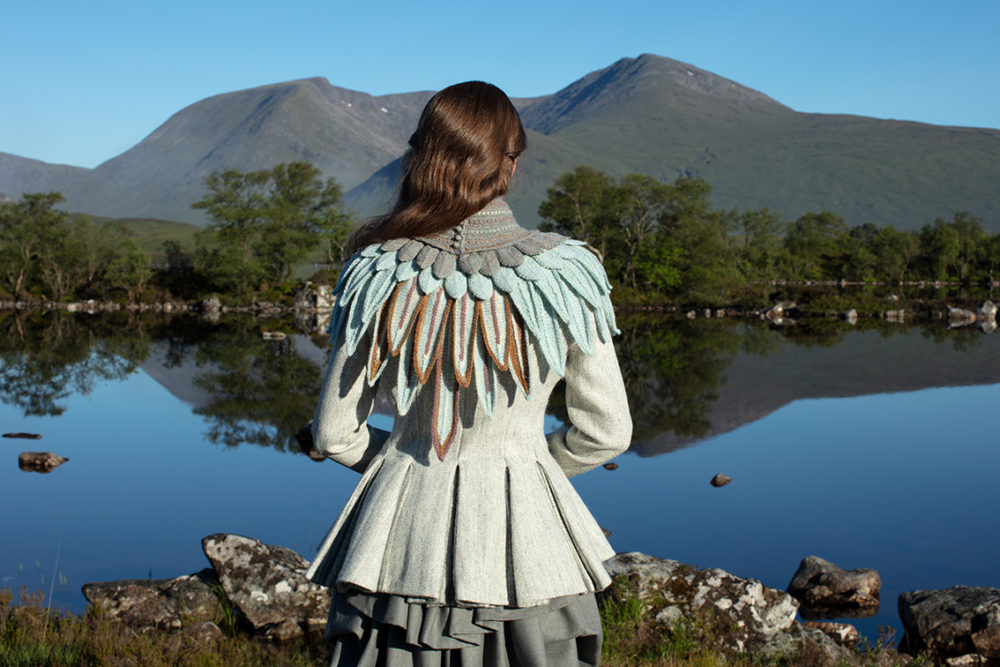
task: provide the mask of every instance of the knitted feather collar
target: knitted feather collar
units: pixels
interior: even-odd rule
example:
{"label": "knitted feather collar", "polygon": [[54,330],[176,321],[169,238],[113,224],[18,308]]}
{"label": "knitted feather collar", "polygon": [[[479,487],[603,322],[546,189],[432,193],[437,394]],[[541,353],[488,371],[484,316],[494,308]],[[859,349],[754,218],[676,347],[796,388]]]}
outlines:
{"label": "knitted feather collar", "polygon": [[499,393],[498,374],[509,373],[524,396],[530,395],[533,374],[527,347],[534,344],[554,372],[563,375],[567,344],[575,343],[587,354],[593,353],[592,331],[605,343],[617,330],[609,296],[610,286],[600,262],[584,243],[559,235],[520,228],[504,200],[499,198],[451,229],[425,237],[393,239],[363,248],[347,261],[333,294],[337,295],[329,331],[334,343],[343,329],[348,354],[354,354],[365,332],[372,331],[371,346],[367,351],[367,380],[372,387],[380,378],[390,357],[400,357],[395,380],[398,412],[405,415],[417,393],[430,383],[433,393],[432,446],[443,461],[457,433],[460,391],[475,391],[483,410],[492,417]]}

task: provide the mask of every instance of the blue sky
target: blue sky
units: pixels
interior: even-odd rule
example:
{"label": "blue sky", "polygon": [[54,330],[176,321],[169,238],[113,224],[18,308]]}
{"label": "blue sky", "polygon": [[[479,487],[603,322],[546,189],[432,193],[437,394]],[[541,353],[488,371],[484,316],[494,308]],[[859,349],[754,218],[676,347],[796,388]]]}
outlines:
{"label": "blue sky", "polygon": [[552,93],[590,71],[602,68],[621,58],[653,53],[681,60],[756,89],[799,111],[854,114],[953,125],[1000,128],[1000,50],[993,46],[1000,21],[1000,1],[982,0],[952,2],[851,0],[837,2],[685,0],[608,1],[467,3],[388,0],[368,3],[181,0],[170,2],[38,0],[7,3],[0,15],[0,151],[47,161],[93,167],[134,145],[179,109],[213,94],[298,78],[325,76],[332,84],[376,94],[437,89],[454,82],[476,78],[494,82],[514,97]]}

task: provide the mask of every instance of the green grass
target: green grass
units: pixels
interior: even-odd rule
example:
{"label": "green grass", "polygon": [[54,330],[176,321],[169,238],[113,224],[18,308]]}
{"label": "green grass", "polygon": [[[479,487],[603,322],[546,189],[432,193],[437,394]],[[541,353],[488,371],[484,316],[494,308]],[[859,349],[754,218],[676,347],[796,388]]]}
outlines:
{"label": "green grass", "polygon": [[[226,667],[234,665],[271,665],[294,667],[328,664],[329,656],[323,644],[294,641],[282,644],[267,643],[242,632],[228,632],[216,637],[199,636],[183,630],[176,632],[140,631],[108,618],[98,610],[91,609],[82,616],[45,608],[41,594],[22,593],[17,599],[8,589],[0,592],[0,667],[28,667],[74,665],[113,665]],[[225,625],[225,618],[219,618],[219,625]]]}
{"label": "green grass", "polygon": [[194,245],[194,236],[201,228],[188,223],[154,219],[141,219],[127,218],[121,220],[133,235],[133,238],[142,250],[149,254],[154,261],[163,260],[163,243],[168,240],[176,240],[185,250],[191,250]]}
{"label": "green grass", "polygon": [[[192,224],[153,218],[114,218],[90,215],[89,217],[99,226],[111,222],[119,222],[123,224],[139,247],[151,257],[155,263],[164,260],[163,243],[169,240],[177,241],[186,250],[193,250],[195,234],[202,228]],[[73,213],[70,218],[84,215]]]}
{"label": "green grass", "polygon": [[[226,667],[240,665],[271,665],[293,667],[329,664],[329,648],[317,638],[274,644],[255,637],[238,627],[233,609],[224,603],[216,622],[224,631],[220,636],[193,635],[187,628],[176,632],[138,630],[111,619],[99,609],[91,608],[82,616],[46,608],[42,593],[31,594],[24,590],[17,596],[5,588],[0,591],[0,667],[111,665]],[[814,664],[818,656],[809,654],[781,658],[718,650],[720,627],[709,619],[684,618],[668,627],[655,621],[651,609],[657,604],[628,594],[628,583],[616,580],[616,585],[600,597],[600,612],[604,635],[602,662],[606,667],[761,667]],[[853,665],[889,666],[900,663],[894,652],[887,653],[881,640],[874,645],[861,646]],[[910,665],[930,664],[925,656],[918,656]]]}

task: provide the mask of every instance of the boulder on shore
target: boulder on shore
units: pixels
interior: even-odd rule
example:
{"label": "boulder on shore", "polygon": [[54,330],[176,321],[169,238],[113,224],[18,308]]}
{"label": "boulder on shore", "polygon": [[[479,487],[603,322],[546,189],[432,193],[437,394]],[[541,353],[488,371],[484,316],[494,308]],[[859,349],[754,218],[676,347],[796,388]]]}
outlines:
{"label": "boulder on shore", "polygon": [[765,586],[757,580],[740,578],[720,569],[700,569],[671,560],[664,560],[636,552],[620,553],[605,563],[609,573],[618,579],[610,594],[631,594],[646,602],[657,621],[670,626],[682,618],[691,619],[701,616],[711,625],[718,626],[721,647],[739,651],[759,649],[776,636],[792,627],[795,622],[797,604],[789,594]]}
{"label": "boulder on shore", "polygon": [[991,661],[1000,661],[1000,589],[957,586],[941,590],[919,590],[900,594],[898,601],[898,610],[905,634],[899,648],[909,653],[927,651],[937,658],[954,658],[974,654]]}
{"label": "boulder on shore", "polygon": [[819,629],[805,627],[796,621],[797,602],[785,592],[765,586],[757,580],[741,578],[720,569],[700,569],[671,560],[659,559],[639,552],[619,553],[604,564],[615,581],[601,596],[602,602],[635,596],[645,604],[644,615],[651,616],[669,632],[679,623],[693,623],[700,635],[694,640],[723,651],[755,652],[765,656],[787,660],[791,664],[838,665],[855,663],[852,652],[832,639]]}
{"label": "boulder on shore", "polygon": [[866,568],[845,570],[830,562],[817,556],[808,556],[802,560],[787,588],[788,593],[801,602],[803,618],[827,618],[847,615],[862,616],[871,616],[879,609],[881,580],[877,571]]}
{"label": "boulder on shore", "polygon": [[[213,534],[202,539],[203,550],[211,563],[228,598],[257,632],[279,639],[286,639],[298,634],[324,630],[331,601],[331,589],[312,583],[303,575],[309,564],[302,556],[284,547],[264,544],[257,539],[231,534]],[[294,625],[300,629],[297,634],[294,630]]]}
{"label": "boulder on shore", "polygon": [[222,606],[215,592],[218,582],[215,572],[209,567],[200,572],[171,579],[151,580],[124,580],[83,584],[82,591],[88,601],[101,608],[107,616],[138,628],[155,627],[161,629],[175,630],[204,623],[214,622],[222,618]]}

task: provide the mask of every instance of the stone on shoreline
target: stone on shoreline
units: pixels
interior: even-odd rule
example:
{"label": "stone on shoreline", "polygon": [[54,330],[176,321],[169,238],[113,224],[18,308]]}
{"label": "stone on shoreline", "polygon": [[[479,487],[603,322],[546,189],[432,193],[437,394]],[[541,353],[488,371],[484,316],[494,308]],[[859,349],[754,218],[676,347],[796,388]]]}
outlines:
{"label": "stone on shoreline", "polygon": [[807,621],[802,624],[804,627],[819,630],[839,644],[846,647],[855,647],[859,638],[859,634],[856,627],[847,623],[824,621]]}
{"label": "stone on shoreline", "polygon": [[919,590],[900,594],[898,601],[898,610],[905,634],[901,643],[901,650],[914,653],[925,650],[938,658],[957,658],[971,654],[976,654],[987,660],[1000,661],[1000,589],[957,586],[941,590]]}
{"label": "stone on shoreline", "polygon": [[83,584],[82,592],[90,603],[101,607],[107,616],[138,628],[154,627],[160,629],[173,630],[219,620],[222,615],[222,607],[215,591],[219,582],[213,569],[207,568],[200,572],[171,579],[151,580],[124,580]]}
{"label": "stone on shoreline", "polygon": [[947,315],[947,319],[950,326],[963,326],[975,323],[978,319],[976,313],[967,309],[957,308],[948,305],[946,309]]}
{"label": "stone on shoreline", "polygon": [[981,319],[995,320],[997,318],[998,308],[992,301],[986,300],[978,307],[976,312],[978,317]]}
{"label": "stone on shoreline", "polygon": [[264,544],[253,538],[231,534],[213,534],[202,539],[204,553],[211,563],[228,598],[257,632],[279,639],[286,639],[296,635],[289,621],[299,628],[298,634],[321,631],[325,628],[331,599],[331,590],[311,582],[303,576],[308,564],[302,556],[284,547]]}
{"label": "stone on shoreline", "polygon": [[844,570],[818,556],[808,556],[803,559],[788,585],[787,591],[802,604],[802,618],[833,618],[844,615],[871,616],[879,609],[879,592],[882,588],[882,580],[876,571],[866,568],[854,570]]}
{"label": "stone on shoreline", "polygon": [[701,570],[677,561],[660,559],[636,552],[620,553],[605,563],[609,573],[616,578],[616,583],[606,594],[633,594],[646,603],[658,622],[670,625],[683,618],[692,619],[700,617],[718,630],[719,648],[740,651],[761,649],[776,637],[794,626],[797,607],[795,600],[785,592],[767,587],[757,580],[740,578],[720,569]]}
{"label": "stone on shoreline", "polygon": [[802,614],[804,618],[826,618],[850,614],[863,616],[872,615],[879,609],[881,580],[877,571],[865,568],[845,570],[826,560],[816,556],[808,556],[802,560],[787,588],[787,592],[803,603]]}
{"label": "stone on shoreline", "polygon": [[888,310],[883,313],[883,318],[887,321],[901,323],[905,321],[905,311],[901,309],[899,310]]}

